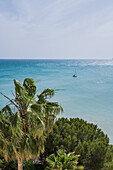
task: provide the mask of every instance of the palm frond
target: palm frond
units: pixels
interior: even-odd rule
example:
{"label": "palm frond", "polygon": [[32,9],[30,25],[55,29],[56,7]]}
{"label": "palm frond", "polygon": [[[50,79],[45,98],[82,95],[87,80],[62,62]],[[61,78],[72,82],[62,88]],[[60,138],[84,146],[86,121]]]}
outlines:
{"label": "palm frond", "polygon": [[28,78],[27,77],[24,81],[23,85],[25,88],[27,92],[30,97],[34,97],[36,93],[36,88],[35,84],[34,79]]}
{"label": "palm frond", "polygon": [[50,88],[46,89],[38,95],[37,96],[39,99],[39,101],[43,100],[44,98],[45,100],[49,98],[49,99],[54,96],[55,93],[53,89],[48,89]]}

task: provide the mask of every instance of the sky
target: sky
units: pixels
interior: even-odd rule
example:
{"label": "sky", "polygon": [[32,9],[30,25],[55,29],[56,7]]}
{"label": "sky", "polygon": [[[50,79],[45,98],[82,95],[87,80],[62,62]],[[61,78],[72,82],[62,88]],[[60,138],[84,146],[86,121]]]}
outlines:
{"label": "sky", "polygon": [[0,0],[0,59],[64,59],[109,59],[113,58],[113,0]]}

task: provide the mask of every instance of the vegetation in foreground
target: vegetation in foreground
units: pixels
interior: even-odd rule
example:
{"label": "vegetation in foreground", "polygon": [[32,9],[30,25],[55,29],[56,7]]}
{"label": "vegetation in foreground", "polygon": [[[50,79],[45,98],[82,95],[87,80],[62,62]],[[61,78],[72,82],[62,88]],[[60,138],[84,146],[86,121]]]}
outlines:
{"label": "vegetation in foreground", "polygon": [[[62,108],[58,103],[54,102],[50,102],[46,99],[51,97],[54,96],[54,90],[50,89],[45,89],[43,92],[36,96],[36,86],[34,80],[27,77],[24,81],[23,86],[18,80],[14,80],[15,88],[15,94],[12,92],[14,99],[11,99],[5,95],[1,93],[4,97],[8,99],[10,103],[3,108],[0,112],[0,153],[4,158],[4,159],[8,161],[11,160],[17,160],[18,162],[18,170],[22,170],[23,168],[23,160],[34,159],[38,158],[40,154],[40,153],[44,151],[44,144],[45,138],[47,134],[51,129],[55,118],[62,110]],[[10,105],[14,105],[11,108]]]}
{"label": "vegetation in foreground", "polygon": [[50,132],[47,138],[45,145],[45,157],[50,154],[56,154],[57,150],[60,149],[64,149],[68,152],[67,153],[71,152],[75,152],[75,153],[80,155],[79,160],[79,164],[84,166],[84,168],[88,170],[90,169],[94,170],[98,170],[102,168],[104,165],[106,154],[108,148],[109,138],[99,128],[95,125],[91,123],[87,123],[87,122],[81,119],[77,118],[70,118],[70,120],[66,118],[61,118],[57,120],[53,127],[53,128],[52,132]]}
{"label": "vegetation in foreground", "polygon": [[64,170],[69,170],[67,169],[72,170],[76,170],[74,169],[79,170],[81,169],[82,170],[84,169],[83,166],[79,166],[77,165],[78,163],[78,159],[79,155],[75,155],[74,152],[66,154],[67,153],[63,150],[58,149],[60,150],[57,151],[57,155],[53,154],[52,154],[46,159],[48,163],[48,166],[44,169],[47,170],[52,170],[50,169],[57,170],[55,169]]}
{"label": "vegetation in foreground", "polygon": [[[1,93],[5,97],[11,102],[3,108],[0,112],[0,155],[3,157],[0,157],[0,167],[4,170],[20,170],[24,168],[24,170],[34,170],[53,169],[57,168],[57,170],[79,169],[92,170],[113,170],[113,146],[109,144],[109,138],[95,125],[78,118],[69,119],[65,118],[58,119],[54,125],[54,121],[56,117],[63,109],[58,103],[54,102],[49,102],[47,98],[51,98],[54,94],[54,90],[50,89],[46,89],[38,95],[36,95],[36,87],[33,79],[26,78],[22,86],[17,80],[14,80],[15,86],[15,95],[13,92],[14,99],[11,99]],[[79,157],[76,155],[80,155]]]}

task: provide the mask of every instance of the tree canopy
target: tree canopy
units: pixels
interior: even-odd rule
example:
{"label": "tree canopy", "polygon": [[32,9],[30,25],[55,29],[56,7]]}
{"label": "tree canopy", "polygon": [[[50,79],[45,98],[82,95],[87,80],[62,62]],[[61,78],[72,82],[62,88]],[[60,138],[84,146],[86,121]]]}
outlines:
{"label": "tree canopy", "polygon": [[27,159],[31,158],[33,159],[37,158],[44,149],[44,144],[45,136],[50,130],[53,124],[55,117],[62,111],[64,110],[62,108],[58,103],[54,102],[49,102],[47,98],[51,98],[54,94],[54,90],[52,89],[46,89],[42,92],[36,96],[36,86],[34,80],[29,78],[26,78],[23,83],[23,86],[18,80],[14,80],[15,88],[15,94],[12,92],[14,99],[11,99],[7,96],[0,92],[3,96],[9,100],[9,105],[6,105],[0,112],[0,154],[7,160],[18,160],[18,169],[22,169],[22,165],[23,159]]}
{"label": "tree canopy", "polygon": [[45,154],[46,156],[51,154],[56,153],[57,150],[61,148],[66,150],[69,154],[69,152],[74,152],[74,150],[76,154],[80,154],[79,163],[79,164],[84,165],[85,169],[100,170],[103,166],[106,153],[108,147],[109,139],[104,133],[104,132],[95,125],[91,123],[87,123],[87,122],[81,119],[77,118],[69,118],[71,119],[63,118],[59,118],[55,123],[52,131],[49,135],[46,141],[45,148]]}

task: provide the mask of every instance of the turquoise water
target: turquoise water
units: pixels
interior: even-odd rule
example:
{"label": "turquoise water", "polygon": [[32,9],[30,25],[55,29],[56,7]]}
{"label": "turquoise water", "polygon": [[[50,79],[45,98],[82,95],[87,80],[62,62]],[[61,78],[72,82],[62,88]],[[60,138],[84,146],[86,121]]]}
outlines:
{"label": "turquoise water", "polygon": [[[65,117],[78,117],[88,121],[88,122],[92,122],[98,125],[104,132],[108,134],[111,143],[113,144],[113,60],[0,60],[0,91],[12,98],[11,90],[14,91],[13,79],[17,79],[22,82],[26,77],[34,78],[36,82],[37,88],[37,93],[41,92],[44,88],[53,88],[57,90],[55,97],[52,99],[62,104],[65,113],[62,115]],[[8,103],[7,99],[0,96],[0,109],[7,103]],[[76,68],[77,74],[77,78],[72,77]]]}

